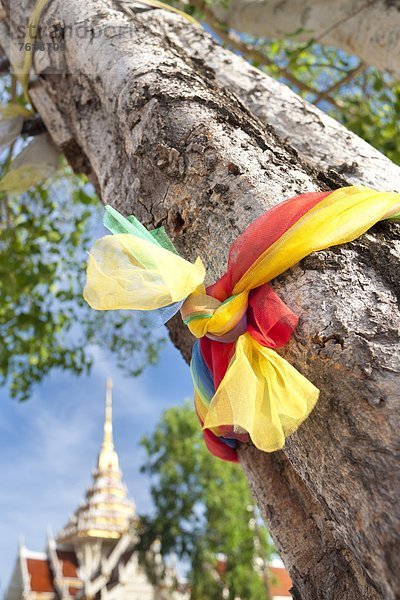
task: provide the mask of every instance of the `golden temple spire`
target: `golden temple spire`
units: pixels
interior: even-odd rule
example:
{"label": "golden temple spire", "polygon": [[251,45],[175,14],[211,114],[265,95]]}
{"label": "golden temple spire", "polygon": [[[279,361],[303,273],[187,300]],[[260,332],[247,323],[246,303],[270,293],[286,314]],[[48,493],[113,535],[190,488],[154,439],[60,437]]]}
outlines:
{"label": "golden temple spire", "polygon": [[61,543],[69,543],[77,540],[90,539],[101,539],[105,540],[118,539],[127,531],[135,514],[134,504],[127,499],[127,489],[122,480],[122,474],[119,469],[119,462],[117,453],[114,447],[112,425],[112,380],[108,377],[106,389],[106,402],[102,444],[98,459],[97,468],[93,473],[93,483],[87,490],[84,502],[80,505],[65,527],[58,534],[57,541]]}
{"label": "golden temple spire", "polygon": [[106,404],[103,440],[98,460],[98,467],[99,471],[102,471],[110,469],[118,471],[119,469],[119,465],[118,456],[114,448],[113,438],[112,423],[112,379],[108,377],[106,385]]}

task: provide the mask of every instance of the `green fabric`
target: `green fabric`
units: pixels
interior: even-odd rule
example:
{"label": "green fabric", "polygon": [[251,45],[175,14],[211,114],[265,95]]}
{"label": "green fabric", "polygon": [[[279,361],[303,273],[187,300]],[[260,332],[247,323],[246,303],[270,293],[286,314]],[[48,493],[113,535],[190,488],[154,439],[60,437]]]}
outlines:
{"label": "green fabric", "polygon": [[172,242],[168,236],[163,226],[150,232],[151,234],[162,247],[172,252],[177,255],[179,255],[179,254]]}
{"label": "green fabric", "polygon": [[130,234],[160,246],[177,255],[179,254],[163,227],[158,228],[149,232],[133,215],[125,217],[109,205],[105,206],[105,213],[103,221],[105,227],[113,234]]}
{"label": "green fabric", "polygon": [[103,221],[104,226],[113,234],[124,234],[128,233],[157,245],[161,245],[158,242],[137,219],[133,216],[126,218],[110,206],[108,204],[105,208],[105,213]]}

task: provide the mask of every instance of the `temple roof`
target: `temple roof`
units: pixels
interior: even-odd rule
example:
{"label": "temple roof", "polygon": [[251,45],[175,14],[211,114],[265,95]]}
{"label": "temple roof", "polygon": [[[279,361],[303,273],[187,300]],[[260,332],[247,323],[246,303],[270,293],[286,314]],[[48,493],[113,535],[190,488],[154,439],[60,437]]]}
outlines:
{"label": "temple roof", "polygon": [[[49,559],[46,555],[43,558],[31,557],[28,550],[26,554],[26,562],[28,574],[30,578],[30,591],[38,593],[54,593],[55,591],[53,568]],[[70,596],[75,596],[82,585],[77,573],[78,564],[75,552],[69,551],[57,550],[56,554],[60,565],[63,578],[68,585],[68,591]]]}
{"label": "temple roof", "polygon": [[292,586],[292,582],[288,572],[283,566],[281,567],[271,566],[270,569],[271,576],[270,577],[270,591],[271,597],[276,599],[281,598],[291,598],[290,590]]}
{"label": "temple roof", "polygon": [[87,489],[84,501],[77,509],[66,525],[59,533],[57,537],[57,542],[70,542],[85,538],[112,539],[117,539],[128,530],[129,525],[135,515],[134,504],[127,499],[127,489],[122,479],[122,474],[119,468],[119,462],[118,455],[114,447],[112,425],[112,382],[109,378],[107,382],[105,415],[103,439],[97,463],[97,467],[93,473],[93,481],[91,486]]}
{"label": "temple roof", "polygon": [[[92,483],[87,489],[84,500],[54,541],[50,532],[45,553],[33,552],[27,549],[21,539],[18,557],[4,600],[56,600],[60,598],[73,600],[78,594],[79,598],[88,584],[94,586],[105,577],[106,582],[101,584],[109,589],[119,583],[121,575],[121,567],[127,569],[140,590],[140,598],[150,598],[153,588],[144,576],[137,563],[135,533],[130,527],[135,518],[134,504],[128,500],[126,487],[123,481],[119,465],[118,455],[114,447],[112,425],[112,382],[108,379],[107,384],[105,416],[103,438],[96,467],[92,477]],[[283,566],[271,565],[269,584],[272,600],[285,600],[290,597],[291,580]],[[91,568],[87,570],[81,555],[82,547],[100,547],[102,553],[99,556],[101,560],[92,562]],[[218,561],[217,572],[222,575],[226,567],[226,562]],[[103,593],[99,587],[96,594],[90,597],[99,597]],[[129,529],[129,534],[116,543]],[[153,557],[155,561],[158,554],[157,549]],[[176,596],[187,598],[186,590],[183,596]],[[119,553],[115,553],[115,548],[119,548]],[[115,542],[108,545],[107,540]],[[134,572],[131,565],[136,565]],[[141,595],[146,589],[146,596]]]}
{"label": "temple roof", "polygon": [[[54,578],[50,562],[45,554],[42,558],[30,558],[29,553],[27,553],[26,561],[30,578],[30,589],[34,592],[55,592]],[[81,583],[77,574],[78,564],[76,556],[73,551],[63,551],[57,549],[57,557],[61,565],[63,578],[69,583],[68,591],[71,596],[75,596],[81,587]],[[291,598],[290,590],[292,583],[287,570],[283,567],[270,566],[269,589],[270,594],[273,600]],[[126,553],[126,558],[130,558],[130,553]],[[122,556],[123,563],[125,556]]]}

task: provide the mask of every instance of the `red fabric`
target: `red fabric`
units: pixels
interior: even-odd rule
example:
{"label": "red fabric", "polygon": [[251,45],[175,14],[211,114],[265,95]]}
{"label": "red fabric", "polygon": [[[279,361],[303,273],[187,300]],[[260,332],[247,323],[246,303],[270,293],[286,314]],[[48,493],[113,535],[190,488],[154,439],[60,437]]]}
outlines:
{"label": "red fabric", "polygon": [[217,389],[225,374],[230,361],[234,354],[236,342],[224,343],[212,340],[206,337],[200,338],[200,349],[203,357],[210,371],[213,375],[215,389]]}
{"label": "red fabric", "polygon": [[[214,284],[207,288],[207,294],[223,302],[231,295],[236,284],[261,255],[306,213],[332,192],[317,192],[298,195],[277,205],[262,215],[250,225],[246,229],[233,243],[229,252],[227,272]],[[268,283],[250,292],[247,311],[247,330],[261,345],[271,348],[280,347],[287,343],[298,323],[298,318],[274,292]],[[215,390],[218,388],[227,370],[230,361],[234,354],[236,342],[228,343],[219,342],[203,337],[200,341],[200,350],[207,365],[213,375]],[[237,462],[236,451],[222,442],[210,430],[204,430],[204,439],[209,450],[216,456],[225,460]],[[235,434],[232,427],[221,428],[223,436],[245,441],[249,439],[248,435]]]}
{"label": "red fabric", "polygon": [[[205,443],[209,451],[215,456],[223,460],[231,462],[239,462],[235,448],[232,448],[220,440],[221,439],[208,429],[203,429],[203,435]],[[196,413],[198,420],[202,428],[204,423],[199,414],[195,406]]]}
{"label": "red fabric", "polygon": [[203,432],[205,443],[210,452],[215,456],[221,459],[226,461],[238,463],[239,461],[237,455],[236,450],[232,448],[224,443],[208,429],[204,429]]}
{"label": "red fabric", "polygon": [[207,294],[223,302],[225,300],[231,295],[230,275],[227,271],[218,281],[210,286],[206,290]]}
{"label": "red fabric", "polygon": [[274,348],[282,346],[288,342],[298,323],[298,317],[275,293],[269,284],[265,284],[250,293],[247,315],[248,321],[248,330],[255,339],[262,345],[270,348]]}
{"label": "red fabric", "polygon": [[212,355],[211,344],[212,340],[204,336],[204,337],[200,338],[199,342],[200,346],[200,350],[206,364],[211,373],[213,373],[213,366]]}
{"label": "red fabric", "polygon": [[222,301],[230,296],[235,285],[256,260],[300,218],[332,192],[317,192],[301,194],[285,201],[275,206],[262,215],[247,227],[243,233],[233,242],[229,251],[228,266],[227,272],[214,284],[207,289],[208,294]]}

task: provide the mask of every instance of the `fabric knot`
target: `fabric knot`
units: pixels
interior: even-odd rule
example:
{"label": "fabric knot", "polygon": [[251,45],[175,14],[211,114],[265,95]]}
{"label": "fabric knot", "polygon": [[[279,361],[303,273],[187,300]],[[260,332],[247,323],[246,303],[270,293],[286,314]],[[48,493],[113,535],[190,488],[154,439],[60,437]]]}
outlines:
{"label": "fabric knot", "polygon": [[244,314],[238,323],[229,332],[222,336],[218,336],[208,333],[207,332],[206,337],[212,340],[217,341],[223,343],[231,343],[237,341],[238,337],[246,332],[248,320],[247,319],[247,314]]}
{"label": "fabric knot", "polygon": [[192,334],[199,338],[206,336],[211,339],[227,343],[234,341],[243,333],[246,331],[247,325],[246,313],[248,305],[248,291],[233,295],[222,301],[206,293],[205,287],[203,287],[189,296],[184,303],[181,309],[181,315],[184,322],[189,328]]}

